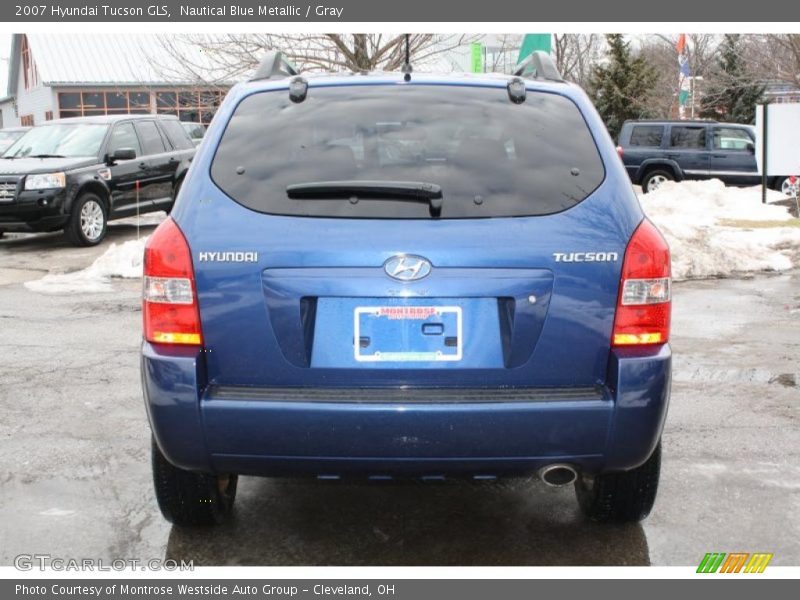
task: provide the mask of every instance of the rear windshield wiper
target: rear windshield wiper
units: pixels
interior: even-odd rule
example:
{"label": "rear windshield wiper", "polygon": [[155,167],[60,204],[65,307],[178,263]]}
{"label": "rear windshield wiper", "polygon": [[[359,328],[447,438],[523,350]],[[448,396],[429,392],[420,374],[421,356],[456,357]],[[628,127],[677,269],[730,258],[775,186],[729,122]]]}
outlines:
{"label": "rear windshield wiper", "polygon": [[425,202],[429,204],[430,213],[432,217],[440,217],[443,203],[442,187],[433,183],[405,181],[373,181],[353,180],[351,181],[322,181],[288,185],[286,189],[287,195],[293,199],[349,199],[356,202],[360,199],[381,200],[394,200],[420,202]]}

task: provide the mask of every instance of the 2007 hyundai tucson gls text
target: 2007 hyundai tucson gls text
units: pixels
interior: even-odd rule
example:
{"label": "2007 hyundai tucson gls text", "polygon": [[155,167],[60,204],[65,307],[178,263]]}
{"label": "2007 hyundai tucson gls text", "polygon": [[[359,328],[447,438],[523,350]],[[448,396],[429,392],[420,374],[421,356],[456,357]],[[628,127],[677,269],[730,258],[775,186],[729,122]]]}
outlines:
{"label": "2007 hyundai tucson gls text", "polygon": [[231,511],[238,475],[381,479],[463,477],[480,479],[536,473],[548,485],[574,484],[582,512],[596,521],[635,521],[647,516],[655,499],[660,467],[660,441],[670,391],[670,257],[664,238],[644,216],[607,130],[583,91],[562,81],[546,55],[533,55],[534,76],[298,75],[275,54],[267,57],[255,77],[231,90],[205,136],[170,217],[152,234],[145,249],[143,387],[154,440],[152,450],[156,495],[164,516],[175,523],[215,523]]}

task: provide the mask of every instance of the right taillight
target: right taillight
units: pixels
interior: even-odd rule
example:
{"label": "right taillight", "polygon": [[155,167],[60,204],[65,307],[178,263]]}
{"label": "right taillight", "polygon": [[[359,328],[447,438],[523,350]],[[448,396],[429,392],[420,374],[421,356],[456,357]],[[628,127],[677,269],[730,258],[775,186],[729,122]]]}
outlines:
{"label": "right taillight", "polygon": [[635,231],[627,247],[624,258],[612,338],[612,347],[665,344],[669,339],[671,304],[671,272],[669,247],[660,233],[652,223],[645,218]]}
{"label": "right taillight", "polygon": [[617,146],[616,149],[617,153],[620,158],[624,158],[624,150],[622,146]]}
{"label": "right taillight", "polygon": [[145,340],[160,344],[201,345],[203,344],[190,249],[183,234],[174,220],[168,218],[156,228],[146,245],[144,255],[143,300],[143,315]]}

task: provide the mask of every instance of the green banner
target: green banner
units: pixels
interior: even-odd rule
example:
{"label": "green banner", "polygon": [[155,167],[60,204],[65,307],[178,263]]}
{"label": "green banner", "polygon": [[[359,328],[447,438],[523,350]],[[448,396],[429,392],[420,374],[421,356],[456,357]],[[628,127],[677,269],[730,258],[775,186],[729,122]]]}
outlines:
{"label": "green banner", "polygon": [[471,73],[484,73],[484,68],[483,45],[477,41],[470,44],[471,58]]}
{"label": "green banner", "polygon": [[545,34],[526,34],[523,40],[517,62],[519,64],[533,52],[536,51],[542,51],[550,53],[552,49],[552,34],[547,33]]}

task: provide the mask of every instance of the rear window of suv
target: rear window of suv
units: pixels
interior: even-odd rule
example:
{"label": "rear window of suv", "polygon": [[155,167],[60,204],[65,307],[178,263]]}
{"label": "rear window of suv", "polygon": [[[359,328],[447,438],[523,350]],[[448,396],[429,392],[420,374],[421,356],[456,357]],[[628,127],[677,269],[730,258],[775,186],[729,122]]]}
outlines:
{"label": "rear window of suv", "polygon": [[310,88],[306,100],[298,104],[290,102],[287,90],[257,93],[245,98],[234,111],[216,151],[211,170],[212,179],[231,198],[250,209],[271,214],[328,217],[369,218],[431,218],[427,203],[391,198],[290,198],[286,186],[324,182],[419,182],[440,186],[442,194],[441,218],[468,218],[543,215],[565,210],[584,200],[602,183],[606,172],[593,138],[576,104],[557,94],[528,91],[526,102],[517,105],[510,102],[505,89],[427,85],[377,85]]}
{"label": "rear window of suv", "polygon": [[185,129],[178,120],[168,119],[163,119],[160,123],[167,136],[172,147],[177,150],[189,149],[193,149],[194,145]]}

